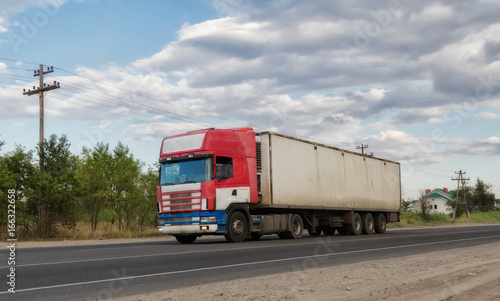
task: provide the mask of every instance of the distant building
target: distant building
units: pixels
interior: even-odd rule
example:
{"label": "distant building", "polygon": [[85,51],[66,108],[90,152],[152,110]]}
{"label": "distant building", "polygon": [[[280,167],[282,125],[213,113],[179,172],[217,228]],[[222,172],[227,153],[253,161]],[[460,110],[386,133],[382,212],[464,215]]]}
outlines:
{"label": "distant building", "polygon": [[500,209],[500,199],[497,199],[496,201],[495,208]]}
{"label": "distant building", "polygon": [[[428,211],[430,214],[434,213],[438,213],[449,214],[453,213],[453,208],[447,205],[448,201],[452,200],[452,198],[454,191],[450,191],[446,188],[441,189],[439,188],[434,190],[426,189],[425,194],[425,199],[428,207]],[[414,200],[411,205],[412,211],[417,212],[421,212],[421,205],[419,200]]]}

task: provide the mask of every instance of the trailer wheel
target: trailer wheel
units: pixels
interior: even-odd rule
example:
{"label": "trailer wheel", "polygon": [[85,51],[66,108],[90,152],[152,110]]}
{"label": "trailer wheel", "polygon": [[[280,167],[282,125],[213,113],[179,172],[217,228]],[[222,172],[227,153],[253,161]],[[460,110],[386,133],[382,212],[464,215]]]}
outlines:
{"label": "trailer wheel", "polygon": [[333,227],[328,226],[324,226],[323,228],[323,232],[325,235],[326,236],[333,236],[335,233],[336,229]]}
{"label": "trailer wheel", "polygon": [[321,235],[322,230],[321,227],[317,227],[316,226],[314,234],[312,231],[313,228],[309,228],[307,229],[310,236],[316,237]]}
{"label": "trailer wheel", "polygon": [[372,234],[374,230],[374,219],[371,213],[364,213],[362,216],[362,233],[365,234]]}
{"label": "trailer wheel", "polygon": [[386,214],[381,213],[377,213],[374,218],[374,229],[377,234],[382,234],[386,232],[386,228],[387,222],[385,215]]}
{"label": "trailer wheel", "polygon": [[297,239],[302,237],[304,227],[303,226],[303,221],[299,214],[295,214],[291,217],[290,222],[290,227],[291,231],[283,232],[278,234],[279,238],[282,239]]}
{"label": "trailer wheel", "polygon": [[353,216],[352,224],[350,224],[346,225],[347,232],[352,235],[360,235],[362,232],[362,221],[361,217],[358,213],[354,213]]}
{"label": "trailer wheel", "polygon": [[176,240],[180,243],[183,244],[190,244],[194,242],[197,238],[197,235],[175,235]]}
{"label": "trailer wheel", "polygon": [[230,217],[227,226],[228,227],[227,232],[225,236],[226,240],[230,242],[243,242],[247,235],[247,222],[245,216],[239,211],[235,211]]}
{"label": "trailer wheel", "polygon": [[303,221],[300,215],[296,214],[291,218],[291,226],[292,232],[291,230],[292,237],[293,239],[297,239],[302,237],[304,228],[303,225]]}

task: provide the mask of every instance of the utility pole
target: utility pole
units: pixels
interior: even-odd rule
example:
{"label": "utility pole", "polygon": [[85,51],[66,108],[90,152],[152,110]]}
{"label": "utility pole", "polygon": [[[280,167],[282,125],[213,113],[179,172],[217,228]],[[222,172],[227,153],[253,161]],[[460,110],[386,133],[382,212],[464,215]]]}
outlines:
{"label": "utility pole", "polygon": [[[23,89],[23,95],[27,95],[29,96],[37,94],[39,95],[39,110],[40,118],[39,141],[39,146],[40,152],[39,163],[40,175],[43,176],[44,154],[44,93],[54,89],[60,88],[59,83],[55,81],[52,85],[44,83],[44,75],[53,72],[53,67],[47,67],[47,71],[44,71],[44,65],[40,63],[39,70],[34,70],[34,77],[39,76],[39,87],[35,88],[33,85],[33,90],[29,90]],[[44,195],[44,190],[41,183],[40,199],[38,208],[39,212],[39,230],[43,231],[44,235],[48,234],[47,222],[48,218],[48,212],[47,205],[43,203]]]}
{"label": "utility pole", "polygon": [[463,195],[464,199],[464,203],[466,211],[467,217],[468,218],[470,217],[470,213],[467,200],[466,197],[466,191],[465,187],[466,181],[470,181],[470,178],[464,178],[463,175],[467,173],[466,172],[462,172],[460,169],[459,172],[455,172],[455,174],[458,174],[458,178],[452,178],[452,180],[456,180],[457,182],[457,187],[455,205],[453,212],[453,220],[455,219],[456,215],[457,208],[459,200],[458,197],[460,186],[461,184],[462,186]]}
{"label": "utility pole", "polygon": [[47,71],[43,71],[44,65],[40,63],[39,70],[34,70],[34,77],[39,76],[39,87],[35,88],[33,85],[33,90],[29,90],[23,89],[23,95],[27,95],[30,96],[35,94],[39,94],[39,108],[40,120],[39,139],[40,155],[40,159],[39,166],[41,174],[43,174],[43,168],[44,150],[43,146],[44,138],[44,92],[59,88],[59,82],[54,81],[54,85],[44,84],[44,75],[53,72],[53,67],[47,67]]}
{"label": "utility pole", "polygon": [[362,144],[361,146],[356,146],[356,149],[361,149],[362,155],[365,155],[364,150],[364,149],[370,147],[367,145]]}

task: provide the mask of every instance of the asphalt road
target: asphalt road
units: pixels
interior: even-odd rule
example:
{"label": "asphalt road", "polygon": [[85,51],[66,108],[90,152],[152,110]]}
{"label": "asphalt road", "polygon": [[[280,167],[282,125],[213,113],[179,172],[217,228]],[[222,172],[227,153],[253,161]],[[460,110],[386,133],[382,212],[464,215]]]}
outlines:
{"label": "asphalt road", "polygon": [[7,285],[9,270],[8,261],[9,253],[7,249],[0,250],[0,274],[4,278],[0,283],[0,300],[109,300],[113,298],[167,289],[233,279],[302,270],[312,268],[329,266],[436,251],[500,241],[500,225],[484,226],[391,230],[384,234],[354,236],[312,237],[306,236],[299,240],[280,240],[276,235],[265,236],[260,240],[235,244],[226,242],[223,237],[209,237],[198,239],[193,245],[181,245],[174,240],[124,244],[16,249],[16,294],[7,293]]}

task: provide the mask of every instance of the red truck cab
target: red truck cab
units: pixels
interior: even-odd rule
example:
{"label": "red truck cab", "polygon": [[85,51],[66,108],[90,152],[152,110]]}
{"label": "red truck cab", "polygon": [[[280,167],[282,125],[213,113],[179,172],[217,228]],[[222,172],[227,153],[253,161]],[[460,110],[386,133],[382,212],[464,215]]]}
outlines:
{"label": "red truck cab", "polygon": [[238,128],[236,129],[208,129],[195,131],[164,138],[161,147],[159,160],[160,164],[159,185],[157,189],[157,208],[159,215],[159,229],[161,233],[172,234],[182,243],[190,243],[203,234],[227,234],[227,218],[231,210],[238,207],[258,202],[257,185],[255,133],[252,128]]}

